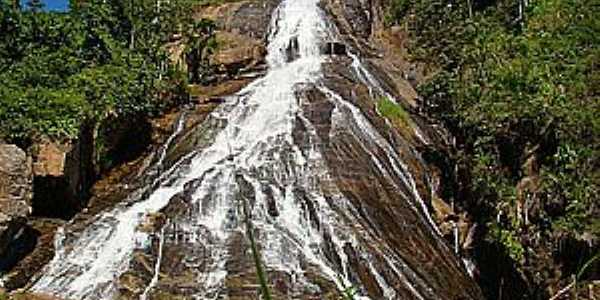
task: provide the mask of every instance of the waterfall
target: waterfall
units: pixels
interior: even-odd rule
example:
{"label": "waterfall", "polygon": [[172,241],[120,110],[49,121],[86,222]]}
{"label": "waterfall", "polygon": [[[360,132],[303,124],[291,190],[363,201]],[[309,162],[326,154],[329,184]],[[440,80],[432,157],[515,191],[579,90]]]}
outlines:
{"label": "waterfall", "polygon": [[[323,147],[324,139],[339,140],[341,131],[365,152],[370,170],[407,203],[395,204],[412,212],[411,221],[397,220],[409,230],[415,230],[421,235],[431,237],[432,249],[445,249],[417,188],[409,167],[356,106],[323,84],[323,64],[329,59],[320,53],[321,44],[333,36],[318,0],[283,0],[273,14],[267,54],[268,73],[229,98],[212,113],[201,126],[206,129],[207,141],[160,175],[150,193],[135,201],[128,201],[100,215],[86,228],[60,249],[32,286],[31,291],[72,299],[118,299],[121,276],[131,269],[135,252],[156,253],[149,278],[137,297],[152,300],[152,292],[164,285],[176,283],[161,282],[162,262],[170,249],[181,249],[180,268],[195,279],[195,286],[178,287],[187,297],[195,299],[227,299],[227,279],[234,275],[227,261],[245,255],[236,241],[244,234],[242,200],[250,204],[250,220],[257,232],[257,241],[265,268],[269,274],[284,274],[287,298],[295,298],[307,293],[318,295],[324,292],[319,280],[328,282],[340,292],[354,286],[357,292],[354,299],[375,299],[372,290],[381,290],[381,297],[394,300],[405,294],[418,300],[443,298],[411,260],[387,242],[385,228],[368,224],[378,224],[376,217],[348,197],[338,185]],[[331,107],[331,133],[324,137],[318,134],[320,128],[310,118],[304,107],[312,105],[298,95],[310,88],[324,94]],[[189,210],[182,214],[166,216],[170,219],[154,234],[139,229],[147,216],[165,211],[178,196]],[[389,95],[355,56],[352,65],[358,78],[375,93]],[[307,141],[300,144],[293,134],[300,126]],[[367,288],[365,278],[373,278],[375,287]],[[293,58],[288,56],[290,46],[297,47]],[[160,155],[162,161],[168,151],[165,146]],[[158,241],[158,250],[153,252],[153,241]]]}

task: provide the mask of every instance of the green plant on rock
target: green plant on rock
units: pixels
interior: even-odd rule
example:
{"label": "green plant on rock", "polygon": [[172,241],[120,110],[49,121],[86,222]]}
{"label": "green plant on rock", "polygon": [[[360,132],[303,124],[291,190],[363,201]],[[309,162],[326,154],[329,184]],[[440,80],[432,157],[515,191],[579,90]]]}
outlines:
{"label": "green plant on rock", "polygon": [[410,116],[402,106],[385,97],[379,99],[376,106],[379,113],[386,118],[393,122],[396,122],[402,125],[410,125],[411,119],[410,121]]}
{"label": "green plant on rock", "polygon": [[389,121],[393,128],[395,128],[399,133],[408,138],[414,138],[414,130],[412,129],[414,125],[408,112],[399,104],[385,97],[379,99],[376,103],[376,108],[378,113]]}
{"label": "green plant on rock", "polygon": [[242,189],[240,193],[241,199],[241,203],[243,215],[244,222],[246,226],[246,235],[250,243],[250,247],[257,277],[260,288],[262,299],[267,300],[272,300],[271,293],[268,283],[267,275],[264,269],[263,260],[262,262],[260,251],[255,241],[254,232],[254,227],[251,219],[250,210],[248,206],[248,200]]}
{"label": "green plant on rock", "polygon": [[73,137],[77,135],[82,119],[86,117],[87,104],[83,95],[71,89],[31,88],[27,89],[8,85],[0,87],[0,97],[3,101],[0,107],[0,121],[0,133],[10,139],[21,140],[37,136],[47,136],[55,138]]}
{"label": "green plant on rock", "polygon": [[216,40],[214,32],[216,24],[212,21],[207,19],[203,19],[198,21],[193,22],[191,26],[186,31],[186,38],[184,54],[186,63],[188,67],[189,78],[188,79],[190,83],[200,83],[200,79],[211,72],[208,60],[209,55],[216,49]]}
{"label": "green plant on rock", "polygon": [[345,300],[354,300],[357,293],[357,291],[355,287],[348,287],[342,291],[343,295],[342,299]]}
{"label": "green plant on rock", "polygon": [[353,286],[346,286],[344,279],[338,274],[336,274],[338,283],[342,288],[342,294],[340,298],[342,300],[354,300],[358,292],[357,288]]}
{"label": "green plant on rock", "polygon": [[596,261],[600,259],[600,252],[594,256],[587,261],[580,267],[578,271],[575,275],[575,282],[574,282],[576,298],[578,297],[578,295],[577,291],[578,287],[577,285],[583,275],[584,275],[586,271],[592,267]]}
{"label": "green plant on rock", "polygon": [[523,246],[515,235],[514,231],[500,228],[495,225],[492,225],[491,235],[493,240],[500,241],[500,244],[506,249],[507,253],[512,259],[516,261],[520,261],[523,259],[525,250]]}

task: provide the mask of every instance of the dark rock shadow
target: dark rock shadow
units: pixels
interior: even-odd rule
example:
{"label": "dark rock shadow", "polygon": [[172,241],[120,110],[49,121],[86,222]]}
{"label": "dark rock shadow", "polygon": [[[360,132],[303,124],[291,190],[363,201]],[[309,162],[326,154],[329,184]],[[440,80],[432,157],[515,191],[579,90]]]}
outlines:
{"label": "dark rock shadow", "polygon": [[41,234],[39,231],[27,225],[20,229],[20,233],[17,233],[16,238],[10,242],[6,251],[0,258],[0,275],[9,272],[20,261],[33,251],[37,244],[38,238]]}

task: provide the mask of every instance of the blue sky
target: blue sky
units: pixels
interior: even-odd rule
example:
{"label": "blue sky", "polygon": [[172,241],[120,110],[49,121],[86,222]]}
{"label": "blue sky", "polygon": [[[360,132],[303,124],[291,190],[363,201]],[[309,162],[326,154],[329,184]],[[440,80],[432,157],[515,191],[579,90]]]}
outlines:
{"label": "blue sky", "polygon": [[[42,0],[42,1],[45,5],[45,9],[48,10],[64,11],[68,9],[69,0]],[[20,0],[23,5],[24,8],[25,6],[25,2],[26,4],[27,0]]]}

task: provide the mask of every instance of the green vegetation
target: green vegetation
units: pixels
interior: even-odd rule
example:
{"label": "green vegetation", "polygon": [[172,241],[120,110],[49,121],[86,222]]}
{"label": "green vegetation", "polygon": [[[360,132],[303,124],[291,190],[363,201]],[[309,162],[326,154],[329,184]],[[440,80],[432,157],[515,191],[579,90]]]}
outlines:
{"label": "green vegetation", "polygon": [[[99,123],[108,118],[124,118],[154,115],[187,97],[186,92],[188,80],[199,81],[207,71],[206,54],[214,44],[213,23],[205,20],[192,21],[192,7],[197,1],[185,0],[163,1],[138,0],[126,1],[106,0],[72,1],[69,12],[45,12],[36,4],[21,9],[16,1],[0,0],[0,108],[0,139],[25,146],[40,138],[64,139],[76,136],[83,125]],[[176,35],[186,46],[186,62],[193,62],[193,68],[186,74],[170,65],[168,44]]]}
{"label": "green vegetation", "polygon": [[376,106],[377,110],[381,115],[389,120],[394,127],[398,129],[400,133],[407,137],[411,137],[415,134],[412,129],[412,121],[409,114],[407,112],[400,104],[396,103],[391,100],[384,97],[377,101]]}
{"label": "green vegetation", "polygon": [[260,250],[255,241],[254,232],[254,228],[251,217],[251,210],[246,195],[248,195],[243,177],[240,175],[234,175],[239,177],[235,179],[242,185],[242,189],[240,191],[240,198],[243,214],[244,221],[246,228],[246,235],[249,241],[258,282],[260,290],[261,299],[268,300],[272,300],[271,291],[268,284],[268,278],[264,268],[264,264],[261,258]]}
{"label": "green vegetation", "polygon": [[[409,49],[413,59],[429,66],[429,80],[419,86],[419,92],[424,97],[429,114],[441,120],[457,139],[459,151],[454,158],[466,176],[454,176],[463,188],[453,191],[476,221],[487,226],[487,239],[502,246],[513,260],[518,269],[522,271],[528,262],[536,259],[537,248],[550,252],[560,237],[569,236],[577,239],[584,234],[598,237],[600,233],[599,203],[600,197],[600,43],[600,6],[597,0],[477,1],[390,0],[387,25],[400,25],[407,29],[411,38]],[[528,281],[540,283],[539,275],[524,274]]]}
{"label": "green vegetation", "polygon": [[252,222],[249,215],[249,210],[247,201],[244,197],[243,202],[244,214],[244,218],[246,225],[246,233],[249,240],[254,263],[259,284],[261,293],[262,299],[267,300],[272,300],[270,289],[268,285],[268,281],[266,272],[264,270],[263,263],[261,257],[260,251],[257,246],[254,237],[254,227],[252,226]]}
{"label": "green vegetation", "polygon": [[403,109],[403,107],[387,98],[381,98],[377,103],[377,109],[381,115],[391,120],[403,122],[410,122],[410,117],[408,113]]}
{"label": "green vegetation", "polygon": [[597,253],[596,255],[591,258],[582,265],[579,269],[574,277],[574,281],[575,299],[578,300],[579,298],[578,287],[579,289],[578,284],[583,275],[584,274],[593,267],[594,263],[599,259],[600,259],[600,253]]}
{"label": "green vegetation", "polygon": [[356,288],[352,287],[348,287],[350,288],[346,288],[343,292],[343,300],[353,300],[356,298],[354,297],[357,293]]}
{"label": "green vegetation", "polygon": [[345,282],[341,275],[340,274],[336,274],[336,278],[337,282],[342,288],[342,293],[340,297],[338,298],[341,300],[354,300],[355,296],[358,292],[356,288],[353,286],[346,286]]}

